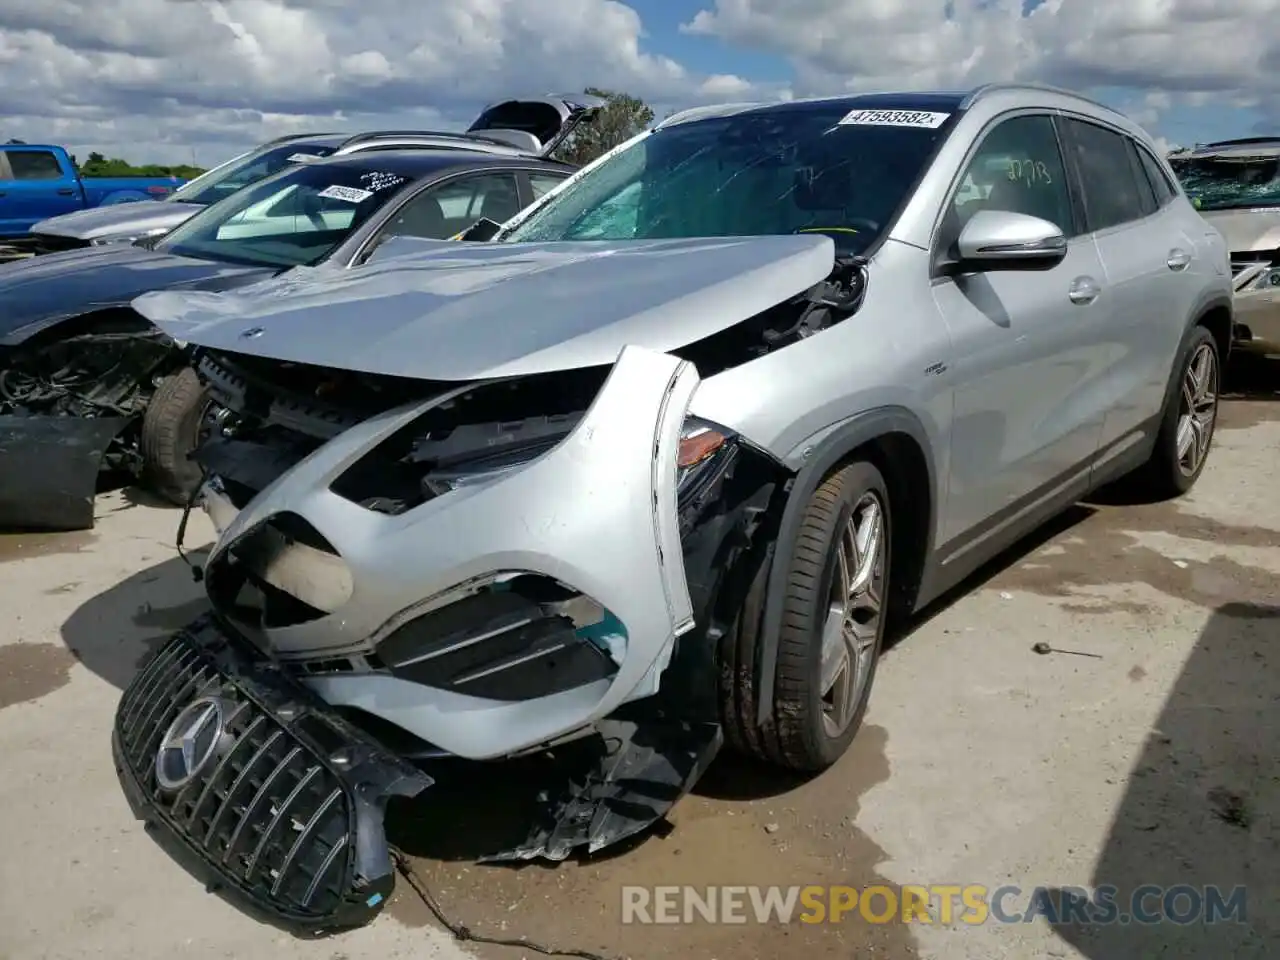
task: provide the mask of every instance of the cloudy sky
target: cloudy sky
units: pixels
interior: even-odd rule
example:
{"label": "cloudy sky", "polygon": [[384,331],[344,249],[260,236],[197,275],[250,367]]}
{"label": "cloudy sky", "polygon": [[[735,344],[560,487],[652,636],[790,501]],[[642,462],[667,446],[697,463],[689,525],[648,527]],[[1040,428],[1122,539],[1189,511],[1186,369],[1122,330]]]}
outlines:
{"label": "cloudy sky", "polygon": [[0,0],[0,137],[61,142],[83,157],[90,149],[140,162],[216,162],[269,137],[297,130],[354,130],[381,127],[458,128],[492,97],[603,86],[639,95],[660,111],[708,101],[815,95],[880,88],[958,88],[996,79],[1037,79],[1091,92],[1175,144],[1280,130],[1280,0],[385,0]]}

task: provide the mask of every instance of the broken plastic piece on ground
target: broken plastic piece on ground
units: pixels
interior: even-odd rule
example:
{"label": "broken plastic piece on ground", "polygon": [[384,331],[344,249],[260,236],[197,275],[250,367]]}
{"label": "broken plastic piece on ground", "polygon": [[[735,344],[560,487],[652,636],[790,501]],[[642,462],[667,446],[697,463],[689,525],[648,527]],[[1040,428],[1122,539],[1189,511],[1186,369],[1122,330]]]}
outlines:
{"label": "broken plastic piece on ground", "polygon": [[570,784],[567,790],[549,801],[545,819],[520,847],[480,858],[480,863],[541,859],[561,862],[575,849],[584,846],[590,854],[637,834],[663,818],[703,775],[724,742],[720,725],[655,718],[640,721],[606,720],[598,727],[602,750],[586,776]]}
{"label": "broken plastic piece on ground", "polygon": [[131,420],[125,417],[23,416],[0,416],[0,529],[67,531],[90,529],[94,523],[94,499],[103,458],[113,440]]}

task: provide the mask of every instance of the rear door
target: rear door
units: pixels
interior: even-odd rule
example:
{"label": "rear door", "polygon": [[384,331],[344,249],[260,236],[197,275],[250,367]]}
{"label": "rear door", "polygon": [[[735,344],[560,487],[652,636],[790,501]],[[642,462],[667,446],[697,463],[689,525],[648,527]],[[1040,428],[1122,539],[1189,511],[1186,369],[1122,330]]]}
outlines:
{"label": "rear door", "polygon": [[972,153],[943,215],[934,256],[945,257],[967,219],[979,210],[1001,210],[1032,215],[1056,224],[1070,241],[1065,259],[1049,270],[999,270],[933,279],[934,299],[954,343],[950,375],[955,390],[944,541],[952,545],[951,560],[1087,481],[1088,462],[1096,451],[1105,411],[1093,387],[1106,365],[1107,293],[1096,246],[1085,231],[1052,116],[1032,111],[994,121]]}
{"label": "rear door", "polygon": [[1068,153],[1082,183],[1087,221],[1102,262],[1111,308],[1106,375],[1095,386],[1108,409],[1101,437],[1103,456],[1118,455],[1141,439],[1140,428],[1149,427],[1159,410],[1186,319],[1179,306],[1186,298],[1180,295],[1194,277],[1190,268],[1196,247],[1181,227],[1167,191],[1157,192],[1144,168],[1139,146],[1123,132],[1083,118],[1065,117],[1060,120]]}
{"label": "rear door", "polygon": [[67,169],[54,151],[37,147],[7,145],[3,149],[4,164],[0,168],[0,231],[9,236],[25,234],[34,223],[44,219],[81,209],[84,203],[74,171]]}

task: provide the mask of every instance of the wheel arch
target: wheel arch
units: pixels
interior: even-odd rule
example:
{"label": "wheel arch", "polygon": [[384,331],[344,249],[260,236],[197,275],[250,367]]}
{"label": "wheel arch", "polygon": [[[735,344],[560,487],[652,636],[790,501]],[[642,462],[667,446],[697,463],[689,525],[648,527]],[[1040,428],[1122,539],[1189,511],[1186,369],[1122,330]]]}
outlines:
{"label": "wheel arch", "polygon": [[48,316],[24,325],[7,333],[0,342],[5,347],[35,346],[88,332],[98,327],[117,324],[120,330],[136,329],[140,332],[152,326],[151,322],[133,309],[127,301],[121,303],[95,305],[92,309],[66,314]]}
{"label": "wheel arch", "polygon": [[787,578],[805,507],[826,476],[854,458],[871,460],[884,476],[889,493],[892,528],[889,615],[911,611],[932,545],[935,513],[936,468],[928,435],[920,419],[905,406],[887,406],[862,413],[838,426],[806,453],[805,461],[794,477],[781,516],[767,582],[754,678],[757,724],[765,725],[773,708],[773,698]]}

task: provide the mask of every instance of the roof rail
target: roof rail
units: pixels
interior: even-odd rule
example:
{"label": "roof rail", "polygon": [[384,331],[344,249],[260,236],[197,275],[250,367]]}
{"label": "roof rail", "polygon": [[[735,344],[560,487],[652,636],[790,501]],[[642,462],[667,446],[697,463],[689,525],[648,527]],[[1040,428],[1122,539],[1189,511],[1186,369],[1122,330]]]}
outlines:
{"label": "roof rail", "polygon": [[758,101],[750,102],[744,101],[694,107],[676,112],[660,121],[655,125],[655,129],[696,120],[727,116],[768,105],[765,101]]}
{"label": "roof rail", "polygon": [[353,147],[368,144],[376,144],[391,141],[403,142],[406,146],[469,150],[481,152],[507,154],[526,154],[532,151],[528,148],[522,148],[507,140],[497,137],[487,137],[479,134],[450,131],[405,130],[367,132],[349,137],[339,145],[338,152],[348,151]]}
{"label": "roof rail", "polygon": [[1124,116],[1118,110],[1100,101],[1071,90],[1051,85],[1027,82],[999,81],[980,85],[973,89],[965,96],[960,105],[961,110],[967,109],[979,100],[991,94],[1007,91],[1023,91],[1055,94],[1080,101],[1119,116]]}

